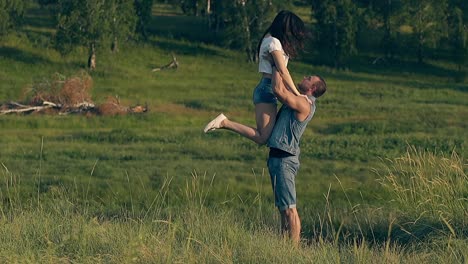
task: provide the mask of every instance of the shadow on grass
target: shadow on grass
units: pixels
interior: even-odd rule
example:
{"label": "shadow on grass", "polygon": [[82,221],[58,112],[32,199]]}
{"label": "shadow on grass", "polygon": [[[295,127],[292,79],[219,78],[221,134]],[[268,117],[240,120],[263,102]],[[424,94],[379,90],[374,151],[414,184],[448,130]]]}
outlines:
{"label": "shadow on grass", "polygon": [[193,44],[189,42],[183,42],[166,39],[159,39],[155,40],[148,41],[153,45],[168,51],[173,52],[177,55],[198,55],[219,56],[223,56],[223,54],[211,48],[205,47],[199,43]]}
{"label": "shadow on grass", "polygon": [[374,64],[373,63],[377,58],[372,56],[366,55],[361,55],[361,56],[353,58],[351,62],[351,69],[354,71],[367,73],[372,74],[394,75],[398,75],[406,73],[418,74],[423,75],[429,75],[439,77],[450,77],[455,76],[459,73],[455,70],[445,68],[437,65],[426,63],[419,63],[413,60],[403,60],[399,59],[387,60],[383,58],[378,62]]}
{"label": "shadow on grass", "polygon": [[83,132],[77,132],[70,135],[59,136],[54,139],[61,141],[83,141],[89,143],[103,143],[122,144],[126,144],[139,142],[146,139],[143,137],[139,136],[134,132],[130,130],[126,129],[114,129],[110,131]]}
{"label": "shadow on grass", "polygon": [[43,31],[33,28],[28,28],[30,29],[25,29],[24,31],[27,35],[29,39],[33,41],[33,42],[52,43],[54,39],[54,34],[51,32],[47,31]]}
{"label": "shadow on grass", "polygon": [[25,16],[24,25],[29,26],[40,28],[49,29],[51,29],[55,27],[55,21],[54,17],[55,15],[54,10],[50,7],[44,7],[42,8],[38,6],[34,6],[36,7],[32,7],[28,8]]}
{"label": "shadow on grass", "polygon": [[[381,59],[378,63],[372,64],[377,57],[363,54],[349,58],[348,65],[349,72],[340,70],[330,70],[327,75],[336,79],[346,81],[354,81],[374,83],[390,83],[394,85],[410,86],[421,89],[444,89],[448,88],[457,91],[468,92],[468,83],[461,81],[464,78],[461,73],[454,69],[447,68],[442,66],[429,63],[423,63],[421,64],[414,60],[400,58],[396,58],[392,60]],[[326,65],[325,60],[320,58],[322,55],[313,53],[309,56],[302,59],[302,62],[315,65]],[[386,79],[360,76],[355,75],[361,73],[379,76],[390,77]],[[440,81],[433,81],[424,79],[424,76],[431,76],[444,79]],[[399,78],[395,80],[391,78]]]}
{"label": "shadow on grass", "polygon": [[360,225],[350,224],[352,226],[347,226],[337,222],[334,222],[332,227],[328,222],[324,225],[318,224],[308,226],[307,223],[303,224],[303,230],[302,237],[309,243],[315,243],[321,241],[327,241],[341,245],[349,245],[355,243],[361,244],[366,243],[372,246],[380,247],[388,242],[392,245],[397,245],[405,247],[419,244],[419,243],[442,239],[449,239],[453,237],[464,239],[468,238],[468,230],[464,227],[463,223],[451,223],[455,227],[456,237],[452,232],[449,227],[440,221],[436,221],[428,219],[409,220],[401,217],[400,219],[393,221],[386,219],[377,223],[371,224],[364,222]]}
{"label": "shadow on grass", "polygon": [[27,34],[29,39],[36,43],[45,44],[49,45],[52,41],[54,32],[56,28],[55,15],[52,10],[53,9],[47,8],[32,7],[27,10],[24,20],[23,29],[26,34]]}
{"label": "shadow on grass", "polygon": [[19,49],[8,47],[0,47],[0,57],[29,64],[46,63],[51,63],[50,61],[32,53],[26,52]]}
{"label": "shadow on grass", "polygon": [[226,109],[226,105],[216,100],[205,100],[190,99],[186,100],[182,100],[177,102],[177,103],[182,105],[185,107],[196,110],[212,111],[216,112],[220,112]]}
{"label": "shadow on grass", "polygon": [[216,33],[209,29],[205,17],[200,17],[179,15],[173,16],[166,16],[154,16],[150,25],[148,31],[151,35],[153,35],[170,38],[188,40],[192,42],[199,42],[209,44],[213,44],[217,41],[217,37]]}
{"label": "shadow on grass", "polygon": [[[357,76],[353,74],[339,71],[340,72],[331,72],[327,73],[328,76],[333,78],[337,80],[355,82],[360,82],[382,84],[390,84],[400,86],[409,86],[413,88],[422,89],[448,89],[456,91],[464,92],[468,92],[468,83],[455,83],[453,78],[447,75],[447,82],[422,81],[422,79],[418,77],[417,79],[410,76],[406,76],[407,80],[397,80],[391,79],[387,80],[383,80],[380,78],[374,78],[361,76]],[[403,73],[399,73],[387,74],[384,72],[374,71],[376,72],[356,71],[354,73],[362,72],[367,73],[378,75],[384,75],[396,77],[402,77],[409,72]]]}

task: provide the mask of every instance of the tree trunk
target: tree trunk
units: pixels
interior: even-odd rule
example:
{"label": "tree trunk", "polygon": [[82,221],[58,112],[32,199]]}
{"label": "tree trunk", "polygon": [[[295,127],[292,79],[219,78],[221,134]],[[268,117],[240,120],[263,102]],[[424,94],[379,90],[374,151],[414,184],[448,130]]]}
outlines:
{"label": "tree trunk", "polygon": [[391,10],[392,0],[387,0],[387,4],[386,9],[384,12],[384,19],[385,29],[383,41],[385,57],[390,60],[393,56],[392,47],[393,43],[391,33],[391,23],[390,19],[391,15]]}
{"label": "tree trunk", "polygon": [[94,43],[92,43],[90,49],[90,54],[88,60],[88,69],[91,71],[95,70],[96,66],[96,60],[95,47]]}
{"label": "tree trunk", "polygon": [[419,32],[418,35],[418,44],[417,53],[418,59],[418,63],[422,64],[423,62],[423,39],[422,32]]}
{"label": "tree trunk", "polygon": [[248,19],[247,13],[245,9],[245,3],[242,7],[242,21],[244,29],[245,38],[246,42],[246,45],[245,49],[247,53],[249,62],[253,62],[254,61],[252,58],[252,51],[251,34]]}
{"label": "tree trunk", "polygon": [[118,41],[116,37],[114,37],[114,39],[112,43],[111,48],[112,53],[118,53],[119,49],[118,48]]}
{"label": "tree trunk", "polygon": [[424,34],[423,23],[423,17],[422,19],[423,13],[423,9],[422,4],[420,1],[418,4],[418,8],[417,13],[418,19],[417,24],[418,22],[417,29],[417,49],[418,63],[423,63],[423,45],[424,39],[423,32]]}
{"label": "tree trunk", "polygon": [[339,45],[338,34],[337,21],[335,20],[333,24],[333,50],[334,64],[334,68],[337,69],[339,68],[341,63],[340,62]]}

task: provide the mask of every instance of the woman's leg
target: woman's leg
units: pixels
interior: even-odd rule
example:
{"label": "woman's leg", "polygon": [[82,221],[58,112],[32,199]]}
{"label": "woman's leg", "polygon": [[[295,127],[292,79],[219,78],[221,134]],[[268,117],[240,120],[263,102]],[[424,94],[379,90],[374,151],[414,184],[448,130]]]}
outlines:
{"label": "woman's leg", "polygon": [[221,128],[227,129],[235,132],[261,145],[265,144],[268,140],[275,124],[277,111],[276,104],[259,103],[255,105],[255,112],[257,127],[256,129],[252,127],[248,126],[232,121],[228,119],[223,120],[221,124]]}

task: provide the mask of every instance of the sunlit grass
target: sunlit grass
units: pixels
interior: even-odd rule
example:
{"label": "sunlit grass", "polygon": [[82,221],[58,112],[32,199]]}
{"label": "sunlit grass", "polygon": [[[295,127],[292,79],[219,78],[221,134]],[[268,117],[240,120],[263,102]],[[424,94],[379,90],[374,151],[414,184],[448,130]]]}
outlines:
{"label": "sunlit grass", "polygon": [[[19,196],[23,186],[20,176],[2,164],[0,199],[7,202],[0,204],[0,257],[1,261],[39,262],[76,261],[82,263],[107,262],[193,262],[240,263],[250,262],[289,263],[319,263],[340,262],[363,263],[375,262],[396,263],[404,262],[459,263],[466,259],[466,234],[458,231],[457,236],[447,231],[447,226],[426,222],[425,234],[420,232],[414,223],[425,220],[395,209],[388,203],[380,207],[350,203],[342,209],[333,207],[330,191],[325,196],[322,208],[301,210],[304,230],[301,246],[295,247],[278,233],[278,215],[260,189],[256,188],[257,198],[243,205],[243,214],[232,207],[232,201],[219,200],[219,189],[225,187],[216,184],[224,174],[211,175],[194,173],[181,185],[174,184],[172,177],[162,177],[157,188],[151,188],[137,178],[124,176],[122,181],[113,183],[100,196],[88,195],[89,188],[97,183],[95,179],[90,179],[88,184],[79,183],[71,186],[52,186],[44,193],[37,192],[27,199]],[[439,163],[443,158],[433,154],[416,151],[411,154],[417,156],[419,162],[411,162],[404,168],[395,168],[392,173],[407,173],[413,177],[414,186],[426,185],[425,179],[417,176],[420,163],[438,164],[443,168],[438,175],[443,178],[450,177],[451,166],[445,168],[446,163],[458,164],[458,158],[453,156]],[[439,188],[434,188],[431,194],[445,200],[462,199],[463,193],[451,194]],[[416,209],[411,201],[399,200],[399,194],[395,192],[389,198],[401,201],[399,206]],[[414,237],[410,242],[402,243],[401,230]],[[457,230],[464,230],[466,223],[452,222],[452,227]],[[451,182],[450,186],[455,189],[463,187],[463,182]],[[116,195],[125,184],[127,191],[122,195]],[[463,213],[463,208],[455,207],[454,212]],[[403,222],[414,219],[413,226]],[[240,202],[233,196],[234,203]],[[384,182],[388,176],[381,176]],[[36,186],[40,189],[39,178]]]}
{"label": "sunlit grass", "polygon": [[421,151],[411,148],[404,157],[392,160],[384,177],[381,182],[392,192],[393,200],[397,207],[414,218],[429,219],[438,221],[444,224],[453,236],[463,236],[468,224],[468,177],[466,173],[466,165],[462,159],[454,151],[450,157],[441,157],[429,152]]}
{"label": "sunlit grass", "polygon": [[[91,73],[94,82],[92,97],[97,104],[110,96],[118,96],[123,104],[148,104],[149,112],[142,115],[116,116],[0,116],[0,262],[131,262],[312,263],[343,262],[370,263],[462,263],[466,258],[466,148],[467,84],[453,82],[450,75],[453,65],[449,63],[431,63],[417,67],[408,61],[386,67],[373,66],[365,55],[357,58],[355,70],[338,71],[309,63],[306,58],[291,61],[289,67],[295,81],[308,74],[321,74],[326,80],[330,89],[317,102],[317,111],[304,136],[301,146],[301,169],[297,178],[298,205],[303,223],[303,246],[295,249],[277,231],[279,219],[275,209],[266,165],[267,149],[227,131],[203,134],[202,127],[221,111],[234,120],[255,126],[252,91],[259,79],[256,65],[247,63],[243,53],[189,40],[187,36],[151,36],[147,43],[123,42],[117,55],[105,49],[98,50],[97,70]],[[0,102],[22,101],[24,90],[36,82],[49,79],[57,72],[71,77],[86,67],[87,49],[79,48],[64,57],[52,49],[46,35],[49,31],[34,28],[36,34],[16,33],[1,39],[0,46]],[[173,52],[181,66],[177,69],[151,73],[152,68],[169,63]],[[380,168],[382,159],[388,162],[375,173],[372,168]],[[182,24],[192,18],[175,19]],[[413,145],[418,151],[406,150]]]}

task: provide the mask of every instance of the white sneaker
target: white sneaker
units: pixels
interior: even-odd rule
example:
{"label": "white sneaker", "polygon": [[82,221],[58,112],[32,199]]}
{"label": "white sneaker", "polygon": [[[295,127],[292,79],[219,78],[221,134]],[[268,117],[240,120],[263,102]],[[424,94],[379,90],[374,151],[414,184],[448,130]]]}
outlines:
{"label": "white sneaker", "polygon": [[212,131],[221,127],[221,124],[223,120],[227,119],[227,117],[223,114],[221,113],[214,119],[206,125],[204,129],[204,133],[206,133],[210,131]]}

